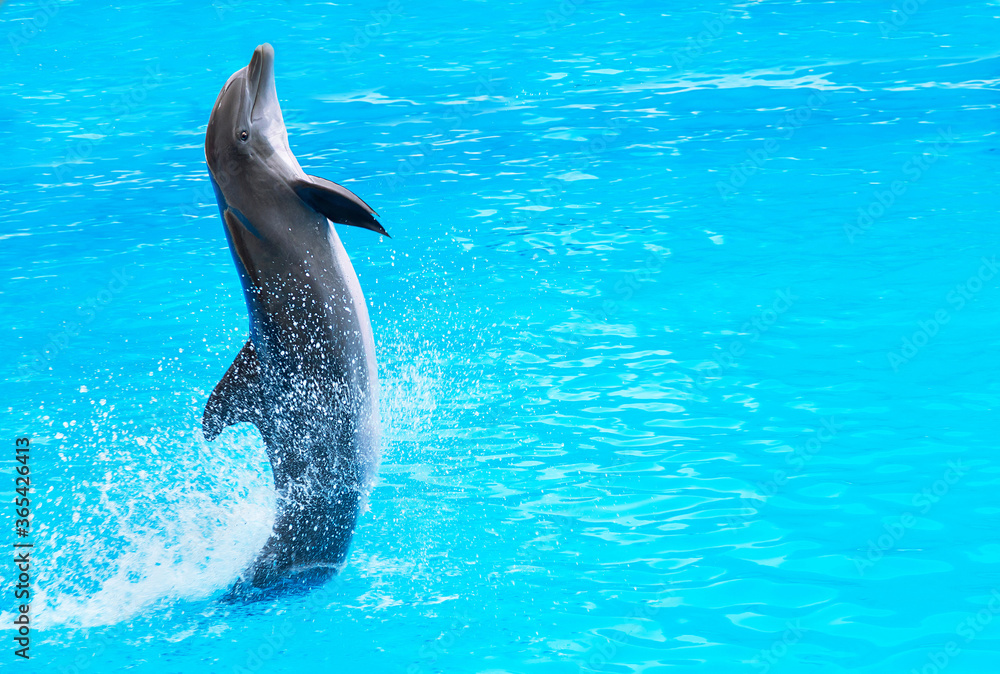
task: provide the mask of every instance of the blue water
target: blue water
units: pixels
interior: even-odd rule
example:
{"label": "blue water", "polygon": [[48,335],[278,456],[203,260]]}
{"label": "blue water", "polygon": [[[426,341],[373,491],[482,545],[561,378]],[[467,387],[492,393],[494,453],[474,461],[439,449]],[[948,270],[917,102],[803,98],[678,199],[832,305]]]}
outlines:
{"label": "blue water", "polygon": [[[12,564],[3,562],[0,669],[30,672],[687,672],[963,672],[996,671],[1000,641],[1000,461],[996,446],[1000,333],[998,84],[997,7],[948,1],[679,3],[534,0],[524,3],[372,1],[341,3],[228,1],[107,4],[53,0],[0,6],[0,269],[3,503],[13,496],[13,437],[33,437],[35,591],[30,662],[13,657]],[[383,454],[379,477],[343,575],[318,592],[242,607],[216,602],[268,537],[275,503],[260,436],[241,425],[207,446],[199,433],[204,401],[248,335],[245,307],[204,164],[203,134],[218,89],[264,40],[275,47],[277,86],[293,149],[306,171],[343,183],[375,207],[393,238],[340,228],[369,303],[382,380]],[[14,541],[12,506],[0,518],[2,541]]]}

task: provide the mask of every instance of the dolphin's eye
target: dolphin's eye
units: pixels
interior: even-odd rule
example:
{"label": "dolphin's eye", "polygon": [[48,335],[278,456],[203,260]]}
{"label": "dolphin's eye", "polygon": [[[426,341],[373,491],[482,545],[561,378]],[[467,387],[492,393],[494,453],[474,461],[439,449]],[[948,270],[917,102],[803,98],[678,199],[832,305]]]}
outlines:
{"label": "dolphin's eye", "polygon": [[241,141],[246,142],[248,138],[248,134],[247,131],[243,130],[240,133],[239,137]]}

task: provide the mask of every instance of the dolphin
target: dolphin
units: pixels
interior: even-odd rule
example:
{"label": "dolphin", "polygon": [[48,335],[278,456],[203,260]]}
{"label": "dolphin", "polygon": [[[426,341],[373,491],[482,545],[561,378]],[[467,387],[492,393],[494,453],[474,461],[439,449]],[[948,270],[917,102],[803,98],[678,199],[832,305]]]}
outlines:
{"label": "dolphin", "polygon": [[268,43],[256,47],[249,65],[232,74],[218,96],[206,130],[205,152],[227,239],[240,279],[249,316],[249,338],[206,402],[202,423],[204,436],[210,443],[229,425],[242,422],[254,424],[263,436],[279,501],[274,528],[262,551],[226,594],[229,599],[250,598],[288,586],[301,587],[325,582],[343,567],[358,515],[363,509],[378,466],[380,426],[376,356],[368,312],[357,275],[332,223],[361,227],[389,236],[366,203],[341,185],[304,173],[289,147],[274,80],[274,51]]}

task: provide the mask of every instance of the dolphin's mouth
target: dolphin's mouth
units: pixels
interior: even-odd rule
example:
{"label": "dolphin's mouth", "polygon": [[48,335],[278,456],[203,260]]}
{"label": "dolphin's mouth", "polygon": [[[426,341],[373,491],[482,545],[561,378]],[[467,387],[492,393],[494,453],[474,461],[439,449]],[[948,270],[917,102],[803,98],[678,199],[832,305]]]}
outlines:
{"label": "dolphin's mouth", "polygon": [[270,98],[274,97],[274,73],[273,69],[274,57],[274,51],[270,44],[265,43],[256,48],[250,63],[247,67],[247,79],[248,95],[252,95],[252,101],[250,119],[254,121],[261,116],[268,103]]}

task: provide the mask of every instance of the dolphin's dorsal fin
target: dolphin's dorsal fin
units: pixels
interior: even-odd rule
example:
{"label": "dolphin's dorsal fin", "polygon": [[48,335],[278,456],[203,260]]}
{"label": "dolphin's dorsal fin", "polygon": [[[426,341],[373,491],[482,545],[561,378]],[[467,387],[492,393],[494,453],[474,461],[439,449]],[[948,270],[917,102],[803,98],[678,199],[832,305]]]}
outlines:
{"label": "dolphin's dorsal fin", "polygon": [[300,199],[311,208],[333,222],[369,229],[385,236],[389,236],[387,232],[373,216],[378,215],[366,203],[349,190],[340,185],[318,177],[308,175],[303,179],[292,180],[291,186]]}
{"label": "dolphin's dorsal fin", "polygon": [[253,423],[260,428],[261,411],[263,402],[262,398],[260,365],[252,342],[248,340],[212,393],[206,405],[202,422],[203,432],[207,441],[212,441],[228,426],[236,423],[245,422]]}

